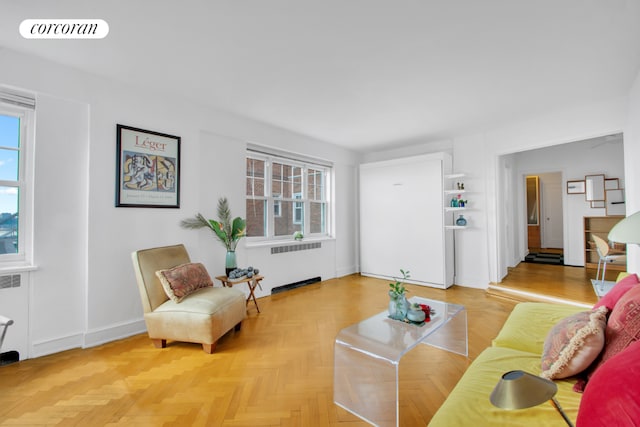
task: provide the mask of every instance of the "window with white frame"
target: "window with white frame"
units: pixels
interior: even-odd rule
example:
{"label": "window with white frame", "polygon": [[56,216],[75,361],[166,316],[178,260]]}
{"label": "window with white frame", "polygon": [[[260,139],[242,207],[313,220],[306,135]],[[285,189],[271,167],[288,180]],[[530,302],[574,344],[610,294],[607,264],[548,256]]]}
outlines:
{"label": "window with white frame", "polygon": [[23,263],[31,258],[31,221],[32,215],[30,201],[31,196],[31,181],[28,177],[31,173],[32,157],[34,117],[35,102],[33,98],[5,92],[0,89],[0,264],[10,265],[17,263]]}
{"label": "window with white frame", "polygon": [[317,164],[306,160],[291,158],[268,154],[248,149],[246,161],[246,205],[247,237],[257,240],[282,239],[291,237],[297,230],[307,236],[328,236],[330,232],[329,204],[330,200],[329,185],[332,169],[330,165]]}

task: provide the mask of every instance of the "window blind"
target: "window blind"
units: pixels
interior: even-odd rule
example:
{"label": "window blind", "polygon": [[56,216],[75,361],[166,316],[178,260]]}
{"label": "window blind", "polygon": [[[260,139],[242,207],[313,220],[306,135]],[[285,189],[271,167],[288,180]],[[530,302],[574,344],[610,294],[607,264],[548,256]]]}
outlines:
{"label": "window blind", "polygon": [[18,106],[24,108],[35,110],[36,103],[34,95],[22,94],[14,92],[7,91],[6,89],[0,88],[0,102]]}

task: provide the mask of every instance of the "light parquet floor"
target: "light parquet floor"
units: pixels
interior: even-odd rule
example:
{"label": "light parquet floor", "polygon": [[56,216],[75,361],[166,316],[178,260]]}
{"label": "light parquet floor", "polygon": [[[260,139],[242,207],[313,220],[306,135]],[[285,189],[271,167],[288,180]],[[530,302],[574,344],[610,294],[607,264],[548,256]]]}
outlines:
{"label": "light parquet floor", "polygon": [[[388,281],[352,275],[259,299],[262,314],[258,314],[251,303],[248,308],[249,315],[239,332],[232,331],[222,338],[213,355],[205,354],[199,344],[170,343],[166,349],[156,349],[144,334],[88,349],[77,349],[0,367],[0,426],[362,426],[369,425],[333,403],[333,347],[335,336],[340,329],[386,309],[388,302]],[[469,325],[469,359],[422,344],[407,354],[400,365],[401,426],[423,426],[427,424],[472,360],[486,347],[497,333],[516,302],[507,299],[492,297],[482,290],[454,286],[447,291],[409,285],[410,294],[466,305]]]}

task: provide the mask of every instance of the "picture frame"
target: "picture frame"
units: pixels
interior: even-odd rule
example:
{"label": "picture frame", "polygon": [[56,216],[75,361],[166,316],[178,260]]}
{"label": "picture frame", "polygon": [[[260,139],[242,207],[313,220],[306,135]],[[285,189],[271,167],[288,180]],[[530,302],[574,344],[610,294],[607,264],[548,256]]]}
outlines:
{"label": "picture frame", "polygon": [[585,192],[585,181],[583,180],[570,180],[572,181],[567,181],[567,194],[584,194]]}
{"label": "picture frame", "polygon": [[[591,202],[596,201],[601,202],[605,201],[605,174],[597,174],[593,175],[585,175],[585,200]],[[604,207],[604,203],[602,203],[601,207]],[[600,204],[597,204],[599,208]],[[592,207],[594,205],[592,202]]]}
{"label": "picture frame", "polygon": [[181,137],[119,124],[117,124],[116,198],[115,207],[174,208],[180,208],[180,153]]}
{"label": "picture frame", "polygon": [[626,211],[624,189],[610,189],[606,191],[606,212],[607,216],[616,215],[625,215]]}
{"label": "picture frame", "polygon": [[610,190],[615,190],[620,189],[619,186],[619,179],[617,178],[606,178],[605,181],[605,191]]}

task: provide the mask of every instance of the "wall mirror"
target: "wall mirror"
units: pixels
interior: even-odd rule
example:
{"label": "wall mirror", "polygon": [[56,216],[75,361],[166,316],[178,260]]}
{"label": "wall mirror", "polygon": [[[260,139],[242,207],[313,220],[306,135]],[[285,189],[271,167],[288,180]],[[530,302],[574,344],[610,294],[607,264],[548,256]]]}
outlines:
{"label": "wall mirror", "polygon": [[528,225],[539,225],[539,205],[538,201],[539,197],[539,189],[538,176],[526,176],[526,190],[527,212],[527,221]]}
{"label": "wall mirror", "polygon": [[587,201],[605,201],[605,174],[601,174],[597,175],[585,175],[585,197]]}

